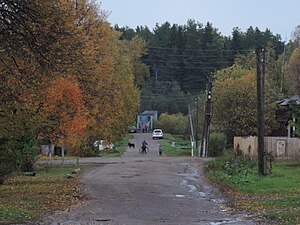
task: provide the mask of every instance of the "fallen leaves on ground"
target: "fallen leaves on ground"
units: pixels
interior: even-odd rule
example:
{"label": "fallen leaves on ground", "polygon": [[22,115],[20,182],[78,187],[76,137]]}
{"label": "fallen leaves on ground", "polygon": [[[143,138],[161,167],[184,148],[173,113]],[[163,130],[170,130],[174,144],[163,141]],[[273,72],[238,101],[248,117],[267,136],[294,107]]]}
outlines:
{"label": "fallen leaves on ground", "polygon": [[299,224],[300,220],[300,213],[299,215],[300,207],[300,194],[277,194],[259,195],[255,195],[245,194],[235,191],[228,191],[228,193],[230,200],[229,204],[234,210],[239,211],[247,212],[248,214],[255,215],[256,218],[267,218],[271,220],[276,221],[276,224]]}
{"label": "fallen leaves on ground", "polygon": [[[68,179],[65,177],[49,175],[38,175],[34,177],[20,176],[10,177],[4,184],[0,186],[0,206],[8,210],[20,210],[22,215],[18,220],[19,221],[34,220],[53,212],[58,211],[70,210],[71,208],[79,205],[83,197],[80,193],[79,180],[76,176],[75,179]],[[0,221],[5,221],[5,218],[0,218]]]}

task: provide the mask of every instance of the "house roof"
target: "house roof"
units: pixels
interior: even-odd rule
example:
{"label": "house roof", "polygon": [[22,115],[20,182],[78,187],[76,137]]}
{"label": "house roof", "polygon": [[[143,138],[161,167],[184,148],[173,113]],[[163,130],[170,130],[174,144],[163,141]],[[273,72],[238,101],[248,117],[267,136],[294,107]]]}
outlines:
{"label": "house roof", "polygon": [[139,114],[140,115],[150,115],[154,117],[156,120],[158,117],[158,111],[145,111]]}
{"label": "house roof", "polygon": [[279,106],[297,105],[300,105],[300,95],[296,95],[290,98],[287,98],[280,100],[276,102]]}

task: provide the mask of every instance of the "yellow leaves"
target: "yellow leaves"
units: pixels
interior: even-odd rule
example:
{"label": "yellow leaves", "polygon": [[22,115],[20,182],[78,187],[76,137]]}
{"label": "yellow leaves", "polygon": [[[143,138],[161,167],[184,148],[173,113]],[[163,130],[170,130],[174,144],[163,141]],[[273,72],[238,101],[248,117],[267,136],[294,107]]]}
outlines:
{"label": "yellow leaves", "polygon": [[235,204],[235,206],[237,209],[241,209],[246,211],[259,212],[265,210],[265,207],[261,205],[257,204],[256,199],[253,199],[250,198],[246,199],[238,199]]}
{"label": "yellow leaves", "polygon": [[235,64],[225,69],[220,70],[215,72],[214,75],[214,79],[218,81],[222,81],[228,79],[228,78],[232,79],[241,77],[249,73],[250,71],[246,69],[245,70],[242,66]]}
{"label": "yellow leaves", "polygon": [[299,48],[295,48],[293,52],[291,57],[290,58],[289,62],[288,67],[292,67],[298,65],[298,67],[300,63],[299,62],[300,54],[300,50]]}
{"label": "yellow leaves", "polygon": [[[96,42],[97,38],[90,44],[93,46],[96,61],[95,68],[95,74],[91,78],[98,83],[92,86],[91,86],[94,93],[89,99],[88,101],[94,103],[89,107],[90,115],[95,115],[95,117],[91,118],[93,126],[92,125],[93,133],[99,137],[97,138],[114,140],[118,138],[120,133],[122,133],[131,122],[139,106],[139,92],[134,83],[135,74],[134,65],[137,61],[137,55],[141,56],[142,53],[138,53],[139,46],[132,44],[130,48],[126,43],[119,40],[119,33],[110,28],[107,23],[102,23],[100,27],[94,32],[101,32],[101,37],[99,42]],[[93,97],[97,95],[97,99]],[[101,123],[101,127],[97,125]],[[147,74],[144,69],[144,74]]]}
{"label": "yellow leaves", "polygon": [[[257,131],[256,124],[256,107],[257,103],[256,90],[256,75],[254,72],[248,71],[239,67],[234,67],[234,66],[227,70],[223,71],[224,73],[219,74],[219,77],[214,84],[213,89],[213,105],[214,110],[213,115],[213,122],[224,127],[227,132],[233,135],[244,136],[255,135]],[[266,86],[265,103],[265,107],[266,123],[265,130],[267,134],[276,127],[275,112],[275,100],[270,97],[271,95]]]}
{"label": "yellow leaves", "polygon": [[300,49],[298,48],[296,48],[293,52],[289,60],[287,67],[287,71],[285,79],[286,85],[291,94],[299,93],[300,89]]}
{"label": "yellow leaves", "polygon": [[230,197],[231,201],[230,205],[236,210],[240,211],[244,211],[250,213],[256,217],[273,219],[273,223],[295,224],[299,224],[295,221],[300,221],[299,212],[299,194],[291,194],[291,195],[283,193],[279,194],[266,194],[262,195],[246,194],[240,192],[236,192],[228,190],[226,192]]}

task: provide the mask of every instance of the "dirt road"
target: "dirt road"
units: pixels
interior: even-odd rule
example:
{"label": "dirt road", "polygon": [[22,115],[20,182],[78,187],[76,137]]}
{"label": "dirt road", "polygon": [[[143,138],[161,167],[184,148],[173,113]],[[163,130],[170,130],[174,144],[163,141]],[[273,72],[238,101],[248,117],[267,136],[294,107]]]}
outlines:
{"label": "dirt road", "polygon": [[[120,158],[102,159],[103,158],[93,159],[103,162],[103,165],[98,167],[87,173],[83,177],[84,183],[89,200],[71,212],[64,212],[52,216],[42,223],[47,225],[54,224],[66,225],[75,224],[126,225],[209,225],[234,224],[256,224],[255,222],[248,220],[242,215],[232,215],[224,206],[224,198],[220,193],[218,189],[209,184],[204,180],[201,168],[204,159],[187,157],[181,158],[177,158],[158,156],[157,148],[159,140],[152,140],[151,134],[134,134],[133,140],[136,145],[135,149],[131,148]],[[146,139],[149,144],[150,152],[145,155],[138,154],[138,148],[143,139]]]}

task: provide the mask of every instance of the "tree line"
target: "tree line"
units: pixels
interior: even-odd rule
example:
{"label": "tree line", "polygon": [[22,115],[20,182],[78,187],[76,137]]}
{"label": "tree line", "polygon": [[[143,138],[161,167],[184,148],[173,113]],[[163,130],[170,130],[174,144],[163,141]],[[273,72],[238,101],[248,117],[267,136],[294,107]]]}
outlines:
{"label": "tree line", "polygon": [[275,35],[268,29],[261,31],[257,28],[249,27],[246,32],[242,32],[239,28],[234,28],[230,37],[223,36],[210,22],[204,25],[194,20],[188,20],[185,25],[171,24],[168,21],[160,25],[157,24],[152,31],[146,26],[139,26],[135,29],[127,27],[119,27],[115,24],[115,29],[122,32],[121,38],[125,40],[130,40],[135,37],[142,37],[147,43],[148,50],[147,54],[142,57],[143,62],[149,67],[151,76],[142,88],[141,103],[141,108],[144,109],[151,107],[161,112],[178,113],[178,112],[187,113],[187,103],[193,101],[197,95],[205,90],[208,79],[215,71],[225,68],[234,64],[235,60],[238,56],[245,56],[258,47],[270,46],[274,51],[276,60],[284,51],[284,43],[279,35]]}

